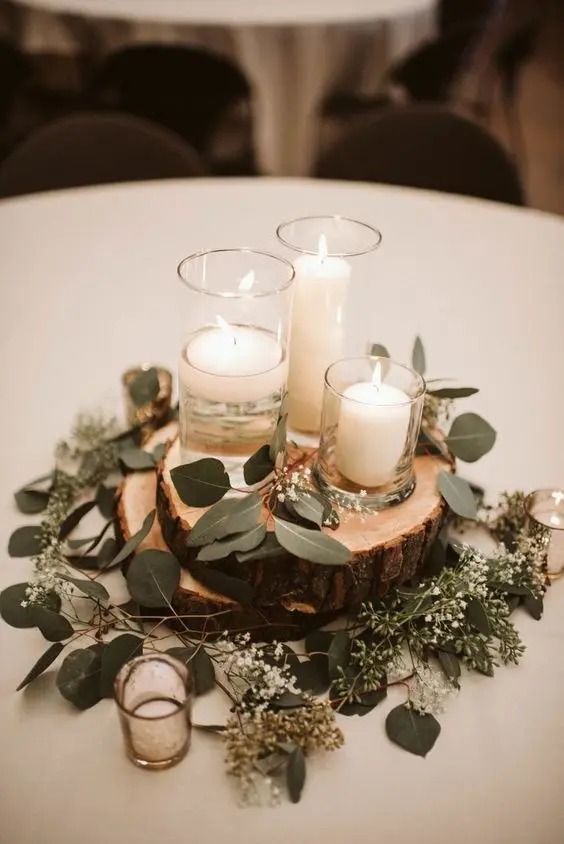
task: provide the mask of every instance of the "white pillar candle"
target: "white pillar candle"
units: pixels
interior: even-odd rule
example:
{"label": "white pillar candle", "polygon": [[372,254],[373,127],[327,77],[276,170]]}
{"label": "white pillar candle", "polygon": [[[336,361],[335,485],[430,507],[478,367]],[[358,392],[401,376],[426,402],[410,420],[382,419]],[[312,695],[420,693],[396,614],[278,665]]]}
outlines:
{"label": "white pillar candle", "polygon": [[344,355],[344,309],[351,272],[350,264],[342,258],[328,256],[325,236],[321,236],[318,255],[302,255],[295,262],[295,275],[290,348],[290,361],[288,379],[288,405],[290,426],[303,431],[318,431],[320,427],[323,392],[324,374],[330,364]]}
{"label": "white pillar candle", "polygon": [[129,720],[130,740],[134,756],[146,762],[157,762],[171,759],[183,753],[189,738],[185,708],[183,704],[171,699],[154,699],[139,705],[134,712],[134,716]]}
{"label": "white pillar candle", "polygon": [[336,465],[344,477],[364,488],[371,488],[383,485],[392,480],[396,466],[404,450],[411,413],[411,401],[408,395],[398,388],[381,383],[379,362],[375,369],[375,374],[372,382],[359,382],[346,388],[341,401],[336,442]]}
{"label": "white pillar candle", "polygon": [[209,326],[194,334],[183,349],[180,360],[179,376],[183,386],[194,396],[216,402],[239,403],[258,401],[284,389],[287,375],[287,365],[282,347],[275,335],[265,330],[250,326],[230,325],[217,316],[217,326]]}

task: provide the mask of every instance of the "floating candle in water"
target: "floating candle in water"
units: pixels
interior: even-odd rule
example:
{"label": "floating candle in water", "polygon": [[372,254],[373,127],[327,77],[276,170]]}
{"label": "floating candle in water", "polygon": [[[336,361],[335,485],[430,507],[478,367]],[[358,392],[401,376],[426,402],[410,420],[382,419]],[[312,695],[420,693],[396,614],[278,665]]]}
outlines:
{"label": "floating candle in water", "polygon": [[407,431],[410,419],[411,401],[408,395],[398,388],[382,383],[382,368],[379,360],[374,368],[372,381],[352,384],[343,392],[338,425],[336,445],[336,460],[338,469],[345,478],[363,487],[371,488],[383,485],[392,480],[396,467],[405,447]]}

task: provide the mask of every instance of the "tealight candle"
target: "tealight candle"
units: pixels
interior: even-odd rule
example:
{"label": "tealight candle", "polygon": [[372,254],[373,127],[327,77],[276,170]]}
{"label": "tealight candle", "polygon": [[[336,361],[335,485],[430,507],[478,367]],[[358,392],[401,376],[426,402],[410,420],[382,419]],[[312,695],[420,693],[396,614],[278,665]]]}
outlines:
{"label": "tealight candle", "polygon": [[227,403],[240,403],[257,401],[282,390],[286,381],[287,367],[282,348],[275,335],[268,331],[250,326],[230,325],[218,315],[217,325],[206,327],[194,334],[182,350],[179,373],[182,384],[192,395],[211,401]]}
{"label": "tealight candle", "polygon": [[288,378],[288,402],[289,422],[292,427],[304,431],[319,431],[323,396],[323,376],[329,364],[342,356],[344,344],[344,309],[351,273],[350,264],[342,258],[328,256],[326,238],[321,234],[317,255],[302,255],[295,262],[295,286],[290,345],[290,362]]}
{"label": "tealight candle", "polygon": [[534,535],[541,536],[546,544],[546,563],[548,575],[559,576],[564,570],[564,490],[556,489],[547,489],[534,491],[528,496],[526,506],[529,519],[529,532]]}
{"label": "tealight candle", "polygon": [[363,487],[376,487],[388,483],[393,477],[395,468],[405,448],[407,430],[409,425],[411,400],[405,392],[393,386],[382,384],[380,361],[375,366],[372,382],[357,382],[344,390],[340,410],[336,446],[336,460],[339,471],[349,480]]}

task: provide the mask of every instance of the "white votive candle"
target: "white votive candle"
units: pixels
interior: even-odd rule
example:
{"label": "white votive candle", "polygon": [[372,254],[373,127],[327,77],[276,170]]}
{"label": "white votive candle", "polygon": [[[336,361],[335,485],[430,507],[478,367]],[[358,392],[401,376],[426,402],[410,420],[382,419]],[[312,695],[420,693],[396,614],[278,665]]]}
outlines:
{"label": "white votive candle", "polygon": [[294,263],[295,275],[290,347],[290,361],[288,379],[289,426],[304,431],[317,432],[320,427],[324,379],[324,373],[330,364],[343,356],[344,342],[344,310],[351,272],[351,265],[342,258],[327,255],[327,243],[321,236],[318,255],[302,255]]}
{"label": "white votive candle", "polygon": [[287,375],[287,365],[281,344],[273,333],[251,326],[229,325],[218,316],[218,326],[209,326],[194,334],[183,349],[180,360],[179,377],[186,389],[195,397],[223,403],[241,403],[257,401],[283,390]]}
{"label": "white votive candle", "polygon": [[539,509],[535,509],[531,510],[531,514],[537,522],[550,529],[549,539],[547,545],[547,570],[549,574],[560,574],[564,569],[564,513],[557,512],[553,509],[546,508],[546,505],[540,505]]}
{"label": "white votive candle", "polygon": [[411,411],[411,400],[405,392],[393,386],[369,382],[359,382],[345,389],[340,407],[336,444],[336,461],[338,469],[344,477],[362,487],[371,488],[383,485],[392,480],[398,462],[404,450]]}
{"label": "white votive candle", "polygon": [[153,699],[140,704],[134,711],[129,723],[131,747],[135,756],[147,762],[157,762],[174,758],[182,753],[188,741],[189,735],[186,724],[186,717],[184,705],[172,699]]}

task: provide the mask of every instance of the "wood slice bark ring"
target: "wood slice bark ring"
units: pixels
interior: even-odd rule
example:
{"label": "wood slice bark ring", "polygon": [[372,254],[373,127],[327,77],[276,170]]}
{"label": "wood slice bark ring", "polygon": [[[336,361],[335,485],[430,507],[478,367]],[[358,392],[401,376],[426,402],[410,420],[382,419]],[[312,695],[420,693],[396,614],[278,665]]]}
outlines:
{"label": "wood slice bark ring", "polygon": [[[362,516],[347,514],[339,528],[330,534],[350,549],[352,556],[351,563],[341,567],[313,564],[289,554],[269,560],[240,563],[233,556],[214,562],[213,566],[229,575],[243,579],[252,584],[255,594],[254,605],[263,608],[282,607],[304,613],[333,612],[357,608],[362,602],[385,594],[391,584],[404,582],[414,576],[421,568],[428,552],[441,527],[447,507],[437,488],[437,476],[441,470],[453,471],[453,463],[447,459],[434,456],[422,456],[415,459],[416,488],[408,500],[392,508]],[[187,547],[186,540],[191,529],[207,509],[190,507],[182,502],[171,480],[170,470],[181,463],[179,444],[177,439],[170,446],[158,470],[157,489],[157,512],[164,540],[181,562],[197,579],[207,564],[197,561],[195,549]],[[303,449],[305,463],[311,455],[312,449]]]}

